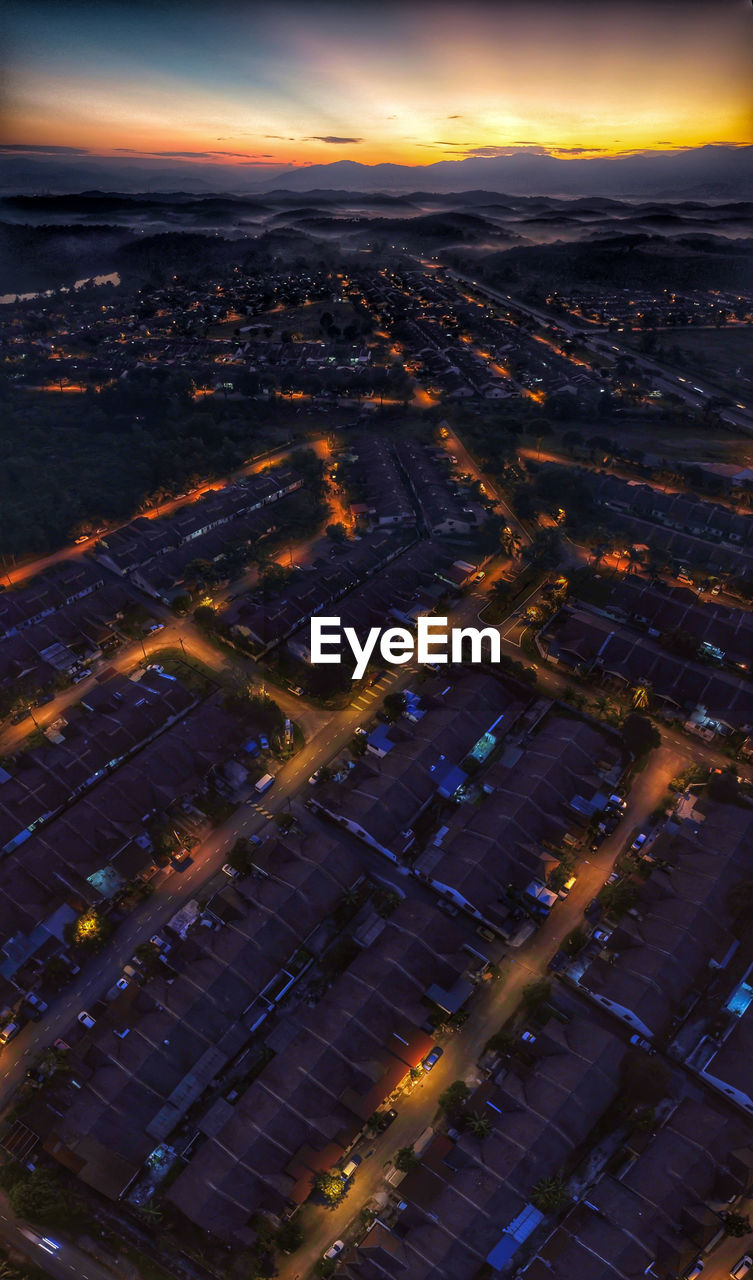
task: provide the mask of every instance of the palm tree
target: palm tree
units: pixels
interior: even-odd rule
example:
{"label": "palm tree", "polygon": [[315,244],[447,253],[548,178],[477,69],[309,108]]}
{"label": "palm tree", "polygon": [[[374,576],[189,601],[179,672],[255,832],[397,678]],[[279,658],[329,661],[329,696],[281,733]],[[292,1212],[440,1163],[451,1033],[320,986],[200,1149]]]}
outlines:
{"label": "palm tree", "polygon": [[652,688],[649,682],[645,681],[635,686],[632,693],[633,706],[638,710],[643,710],[647,709],[650,703]]}
{"label": "palm tree", "polygon": [[492,1127],[489,1118],[478,1112],[473,1112],[468,1116],[466,1127],[479,1142],[482,1142],[490,1136]]}

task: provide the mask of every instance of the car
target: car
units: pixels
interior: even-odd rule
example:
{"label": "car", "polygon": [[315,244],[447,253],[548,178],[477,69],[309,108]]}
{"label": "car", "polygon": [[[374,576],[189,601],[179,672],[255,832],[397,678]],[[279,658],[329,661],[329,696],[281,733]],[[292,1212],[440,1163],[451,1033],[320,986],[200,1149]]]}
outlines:
{"label": "car", "polygon": [[531,1044],[535,1043],[537,1038],[535,1034],[529,1031],[524,1031],[521,1036],[521,1040],[525,1043]]}
{"label": "car", "polygon": [[5,1045],[16,1036],[21,1029],[21,1024],[16,1022],[8,1022],[0,1031],[0,1047]]}
{"label": "car", "polygon": [[647,835],[644,833],[640,833],[633,842],[630,847],[632,853],[641,849],[647,840]]}
{"label": "car", "polygon": [[476,932],[480,937],[489,942],[494,942],[496,936],[492,930],[484,926],[476,926]]}
{"label": "car", "polygon": [[611,935],[612,931],[598,928],[594,930],[592,936],[593,940],[603,946],[607,943]]}
{"label": "car", "polygon": [[314,786],[318,783],[322,769],[318,769],[309,777],[308,781],[309,785]]}
{"label": "car", "polygon": [[682,1280],[699,1280],[704,1268],[704,1262],[700,1259],[696,1259],[682,1274]]}
{"label": "car", "polygon": [[159,934],[151,935],[150,941],[154,947],[161,951],[169,951],[171,944],[163,938]]}
{"label": "car", "polygon": [[263,842],[262,838],[255,834],[253,834],[248,837],[250,843],[256,846],[260,846]]}
{"label": "car", "polygon": [[476,573],[473,580],[477,582],[480,582],[484,580],[486,575],[484,571],[480,571]]}
{"label": "car", "polygon": [[323,1255],[323,1259],[331,1260],[337,1258],[345,1248],[345,1242],[338,1238]]}
{"label": "car", "polygon": [[352,1155],[342,1168],[340,1175],[343,1181],[348,1182],[362,1162],[362,1157],[358,1155]]}
{"label": "car", "polygon": [[96,1022],[96,1019],[92,1017],[87,1011],[81,1011],[77,1016],[77,1021],[85,1027],[85,1028],[90,1029],[94,1027]]}
{"label": "car", "polygon": [[269,750],[269,740],[265,735],[259,734],[259,743],[262,750]]}
{"label": "car", "polygon": [[577,881],[577,877],[575,875],[571,875],[564,883],[558,892],[558,898],[562,900],[566,899]]}
{"label": "car", "polygon": [[378,1113],[379,1127],[380,1131],[383,1132],[392,1124],[399,1114],[396,1109],[392,1108],[387,1111]]}
{"label": "car", "polygon": [[362,727],[358,726],[360,727],[356,727],[354,731],[357,736],[366,735],[366,730]]}
{"label": "car", "polygon": [[610,874],[605,884],[616,884],[621,882],[622,876],[620,872],[614,869]]}
{"label": "car", "polygon": [[117,998],[130,987],[130,982],[128,978],[122,975],[108,991],[106,997],[109,1002]]}
{"label": "car", "polygon": [[26,997],[26,1002],[35,1009],[39,1011],[40,1014],[46,1011],[48,1007],[47,1003],[34,993],[28,993]]}
{"label": "car", "polygon": [[298,686],[290,688],[290,693],[297,697],[302,697],[304,692],[302,687]]}
{"label": "car", "polygon": [[565,951],[558,950],[552,957],[548,963],[548,969],[554,972],[558,972],[568,964],[569,957]]}
{"label": "car", "polygon": [[430,1072],[437,1063],[443,1054],[443,1048],[436,1044],[429,1053],[423,1060],[422,1064],[425,1072]]}
{"label": "car", "polygon": [[617,793],[614,793],[609,796],[607,807],[611,807],[623,811],[627,808],[627,801]]}
{"label": "car", "polygon": [[240,879],[240,872],[228,863],[227,863],[222,866],[222,873],[232,880]]}
{"label": "car", "polygon": [[60,1052],[67,1052],[71,1046],[61,1038],[56,1038],[53,1043],[53,1047]]}
{"label": "car", "polygon": [[602,908],[598,898],[593,898],[586,908],[584,914],[587,919],[592,922],[600,917],[602,912]]}
{"label": "car", "polygon": [[742,1280],[753,1268],[753,1257],[749,1254],[744,1254],[731,1270],[729,1274],[732,1280]]}
{"label": "car", "polygon": [[655,1052],[650,1042],[646,1038],[641,1036],[638,1034],[633,1034],[630,1038],[629,1043],[633,1046],[638,1048],[650,1054],[654,1054]]}

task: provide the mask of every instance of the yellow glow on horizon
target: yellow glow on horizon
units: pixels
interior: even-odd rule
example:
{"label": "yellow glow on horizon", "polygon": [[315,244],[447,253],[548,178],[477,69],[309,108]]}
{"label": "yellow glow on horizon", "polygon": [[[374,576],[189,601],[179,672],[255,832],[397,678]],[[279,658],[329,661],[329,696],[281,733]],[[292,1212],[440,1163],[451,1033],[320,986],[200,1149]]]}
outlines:
{"label": "yellow glow on horizon", "polygon": [[[653,6],[552,4],[488,6],[451,6],[438,0],[429,13],[422,6],[354,8],[346,13],[314,3],[295,11],[295,21],[284,22],[284,2],[264,27],[254,13],[220,11],[207,30],[178,46],[170,30],[156,28],[164,43],[148,41],[149,18],[133,18],[136,46],[121,57],[106,23],[92,36],[97,21],[91,17],[60,54],[25,49],[11,65],[2,130],[8,142],[80,148],[98,155],[139,157],[161,152],[203,153],[183,159],[234,165],[296,166],[343,160],[423,165],[506,149],[542,148],[562,158],[693,147],[717,141],[741,145],[753,141],[749,69],[750,7],[722,0],[705,8]],[[269,38],[276,55],[260,62],[253,51]]]}

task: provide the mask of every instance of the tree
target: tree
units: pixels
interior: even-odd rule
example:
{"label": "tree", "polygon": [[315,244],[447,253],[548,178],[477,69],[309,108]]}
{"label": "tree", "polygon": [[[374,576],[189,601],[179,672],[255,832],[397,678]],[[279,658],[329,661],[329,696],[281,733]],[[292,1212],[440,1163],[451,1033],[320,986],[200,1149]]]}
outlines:
{"label": "tree", "polygon": [[82,950],[91,951],[98,951],[106,942],[113,932],[113,925],[98,913],[94,907],[77,918],[70,928],[70,940],[72,944]]}
{"label": "tree", "polygon": [[278,812],[275,816],[275,821],[280,831],[284,834],[290,831],[296,824],[296,820],[293,814],[282,812]]}
{"label": "tree", "polygon": [[326,535],[333,543],[341,545],[347,540],[347,530],[345,526],[342,522],[336,522],[328,525],[326,529]]}
{"label": "tree", "polygon": [[77,1225],[81,1216],[77,1205],[65,1191],[53,1173],[44,1168],[38,1168],[15,1182],[8,1192],[8,1199],[16,1216],[41,1226],[61,1228]]}
{"label": "tree", "polygon": [[530,1012],[540,1007],[549,997],[551,993],[551,982],[543,978],[539,978],[526,984],[523,988],[521,1000],[525,1008]]}
{"label": "tree", "polygon": [[513,531],[509,525],[505,525],[500,529],[499,538],[500,546],[505,555],[512,557],[516,555],[520,547],[521,543],[520,537]]}
{"label": "tree", "polygon": [[637,897],[636,887],[630,879],[611,884],[604,885],[598,896],[605,914],[618,918],[634,907]]}
{"label": "tree", "polygon": [[570,1200],[565,1180],[560,1175],[542,1178],[535,1184],[530,1197],[531,1201],[540,1212],[547,1214],[556,1213],[562,1210]]}
{"label": "tree", "polygon": [[466,1129],[481,1143],[490,1136],[492,1127],[488,1117],[478,1112],[473,1112],[466,1118]]}
{"label": "tree", "polygon": [[733,1211],[729,1211],[723,1215],[724,1231],[727,1236],[734,1238],[741,1238],[750,1233],[753,1229],[749,1217]]}
{"label": "tree", "polygon": [[320,1171],[315,1174],[313,1180],[313,1188],[322,1198],[327,1207],[335,1207],[343,1199],[347,1189],[347,1184],[337,1171]]}
{"label": "tree", "polygon": [[405,698],[403,692],[395,691],[387,694],[383,702],[384,709],[390,720],[394,721],[400,718],[405,705]]}
{"label": "tree", "polygon": [[659,732],[647,717],[636,713],[630,713],[625,719],[622,726],[622,735],[626,748],[635,759],[641,758],[653,749],[658,748],[661,744],[661,738]]}
{"label": "tree", "polygon": [[632,693],[632,699],[634,707],[638,710],[646,710],[650,704],[652,688],[649,682],[643,681],[634,687]]}
{"label": "tree", "polygon": [[298,1220],[292,1219],[282,1223],[275,1236],[275,1243],[282,1252],[289,1254],[299,1249],[304,1242],[305,1234]]}
{"label": "tree", "polygon": [[412,1146],[406,1146],[398,1149],[395,1159],[395,1166],[399,1171],[406,1172],[415,1167],[420,1162]]}
{"label": "tree", "polygon": [[463,1080],[456,1080],[440,1093],[438,1100],[438,1104],[442,1111],[449,1115],[458,1113],[470,1095],[470,1089]]}
{"label": "tree", "polygon": [[227,860],[231,867],[242,875],[248,874],[251,868],[251,864],[250,845],[247,839],[240,837],[235,842]]}

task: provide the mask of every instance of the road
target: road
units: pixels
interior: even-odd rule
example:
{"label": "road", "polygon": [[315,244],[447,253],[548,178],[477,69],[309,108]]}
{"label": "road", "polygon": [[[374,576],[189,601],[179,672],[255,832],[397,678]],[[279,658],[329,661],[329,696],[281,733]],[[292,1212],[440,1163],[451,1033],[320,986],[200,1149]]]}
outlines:
{"label": "road", "polygon": [[[114,1257],[110,1266],[104,1266],[89,1253],[71,1242],[58,1231],[47,1231],[20,1223],[15,1219],[6,1196],[0,1191],[0,1238],[11,1250],[42,1269],[57,1280],[71,1280],[72,1276],[80,1280],[112,1280],[119,1275],[131,1277],[135,1269],[127,1264],[121,1268]],[[54,1243],[45,1245],[44,1239]],[[60,1245],[58,1249],[54,1249],[54,1244]]]}
{"label": "road", "polygon": [[[598,336],[598,346],[608,345],[612,352],[627,357],[643,373],[651,376],[652,382],[662,390],[679,398],[690,408],[697,410],[705,408],[709,402],[719,398],[719,389],[695,376],[691,381],[650,357],[620,344],[615,334],[600,332]],[[594,344],[594,336],[590,331],[563,317],[549,312],[482,284],[461,273],[449,270],[445,273],[455,281],[473,289],[479,294],[503,306],[512,308],[547,326],[555,326],[572,338],[577,338],[597,361],[603,361],[603,354]],[[749,434],[753,433],[753,415],[747,407],[741,410],[736,407],[721,411],[719,416],[722,421]]]}

